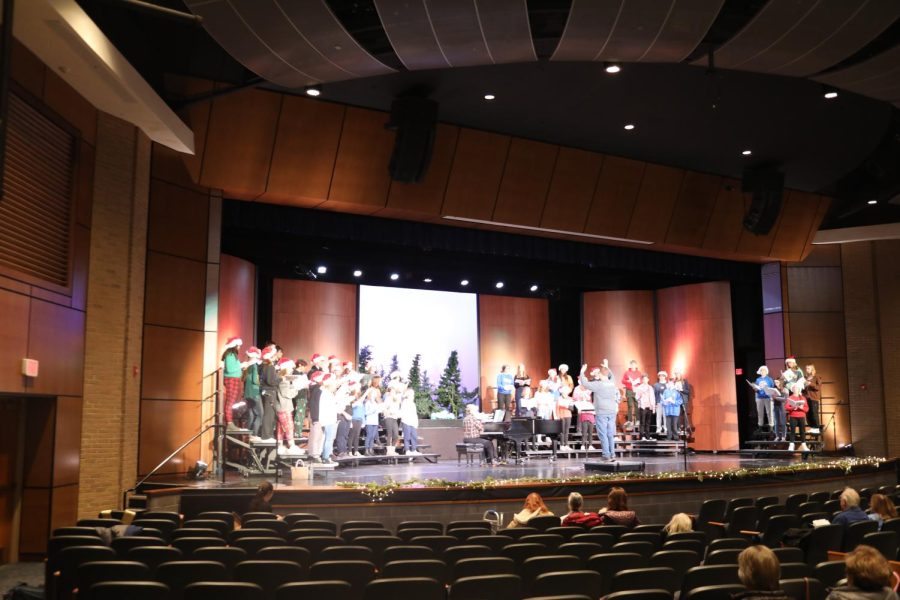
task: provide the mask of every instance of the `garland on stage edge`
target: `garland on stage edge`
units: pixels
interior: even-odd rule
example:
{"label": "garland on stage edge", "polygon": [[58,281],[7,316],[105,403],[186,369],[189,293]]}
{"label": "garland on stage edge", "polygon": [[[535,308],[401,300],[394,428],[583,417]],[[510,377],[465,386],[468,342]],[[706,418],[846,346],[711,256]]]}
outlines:
{"label": "garland on stage edge", "polygon": [[860,458],[845,458],[828,461],[753,468],[735,468],[723,470],[701,471],[668,471],[652,474],[637,472],[608,473],[570,477],[555,478],[526,477],[511,479],[497,479],[489,476],[480,481],[457,481],[434,478],[421,479],[415,478],[400,482],[388,477],[385,483],[363,483],[347,481],[336,482],[338,487],[358,490],[373,502],[383,501],[398,489],[405,488],[442,488],[468,490],[484,490],[508,486],[516,486],[526,484],[588,484],[627,480],[640,481],[652,481],[682,479],[694,479],[700,482],[707,480],[731,480],[759,476],[779,475],[813,471],[839,470],[849,475],[854,467],[867,466],[876,468],[889,460],[882,457],[862,457]]}

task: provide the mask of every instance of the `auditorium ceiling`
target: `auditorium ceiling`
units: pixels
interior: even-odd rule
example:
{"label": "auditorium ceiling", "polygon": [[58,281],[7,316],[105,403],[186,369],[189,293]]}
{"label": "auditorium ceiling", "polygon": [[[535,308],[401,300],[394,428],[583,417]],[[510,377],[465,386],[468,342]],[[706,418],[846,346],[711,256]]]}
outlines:
{"label": "auditorium ceiling", "polygon": [[147,79],[177,109],[183,101],[166,88],[167,76],[174,74],[221,82],[220,89],[238,85],[304,96],[309,85],[321,86],[319,100],[386,111],[400,94],[424,94],[438,102],[440,122],[735,179],[749,166],[771,165],[785,171],[787,188],[835,197],[825,227],[900,222],[900,166],[900,4],[894,0],[619,0],[156,0],[152,3],[201,16],[202,24],[139,10],[115,0],[78,0],[80,4]]}

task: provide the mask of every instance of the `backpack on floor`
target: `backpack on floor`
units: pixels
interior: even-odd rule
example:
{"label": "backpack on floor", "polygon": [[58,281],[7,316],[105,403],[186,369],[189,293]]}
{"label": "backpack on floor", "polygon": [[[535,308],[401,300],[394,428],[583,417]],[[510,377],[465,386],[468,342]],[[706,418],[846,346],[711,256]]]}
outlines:
{"label": "backpack on floor", "polygon": [[45,596],[45,591],[43,587],[30,586],[26,584],[22,583],[9,590],[3,597],[4,600],[44,600]]}

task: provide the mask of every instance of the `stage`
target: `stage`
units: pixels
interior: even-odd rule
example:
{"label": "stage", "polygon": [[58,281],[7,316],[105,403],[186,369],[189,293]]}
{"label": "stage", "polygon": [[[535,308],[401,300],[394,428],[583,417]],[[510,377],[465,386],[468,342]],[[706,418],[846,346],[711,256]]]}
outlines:
{"label": "stage", "polygon": [[[584,459],[532,460],[523,465],[484,466],[457,464],[456,458],[432,464],[425,462],[340,468],[300,481],[278,480],[273,506],[278,513],[312,511],[326,519],[340,521],[378,517],[391,527],[404,520],[431,518],[442,520],[481,518],[485,510],[493,509],[508,515],[518,510],[525,496],[532,491],[540,492],[555,513],[565,512],[565,499],[572,490],[583,493],[591,510],[599,509],[610,486],[620,485],[628,491],[630,504],[646,523],[665,522],[675,512],[695,513],[704,499],[776,495],[783,501],[791,493],[835,490],[849,485],[858,489],[898,483],[896,460],[870,458],[847,458],[819,456],[803,461],[798,458],[749,458],[734,454],[691,454],[685,471],[684,456],[646,456],[644,473],[599,473],[584,470]],[[207,510],[242,510],[262,477],[245,478],[230,473],[225,482],[210,479],[198,482],[159,480],[145,490],[150,508],[176,510],[188,516]]]}

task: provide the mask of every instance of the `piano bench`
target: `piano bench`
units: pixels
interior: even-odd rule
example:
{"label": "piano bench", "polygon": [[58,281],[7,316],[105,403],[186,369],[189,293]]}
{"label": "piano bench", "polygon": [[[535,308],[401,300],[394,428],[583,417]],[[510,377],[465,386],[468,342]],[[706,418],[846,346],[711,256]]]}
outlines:
{"label": "piano bench", "polygon": [[473,464],[477,458],[479,466],[483,461],[484,449],[480,444],[460,443],[455,444],[458,457],[458,465],[461,464],[462,457],[465,456],[468,465]]}

